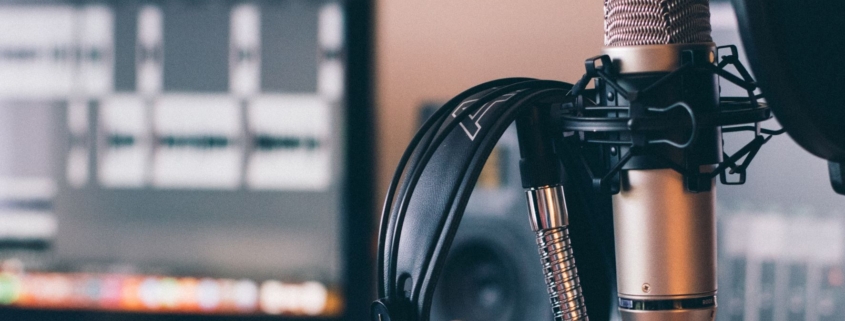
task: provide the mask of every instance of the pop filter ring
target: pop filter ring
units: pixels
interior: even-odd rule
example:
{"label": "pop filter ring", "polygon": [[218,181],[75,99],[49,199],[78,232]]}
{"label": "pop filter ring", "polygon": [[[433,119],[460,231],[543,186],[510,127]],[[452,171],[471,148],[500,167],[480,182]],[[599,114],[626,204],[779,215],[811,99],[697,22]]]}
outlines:
{"label": "pop filter ring", "polygon": [[816,156],[835,162],[845,162],[845,130],[841,123],[845,118],[845,110],[841,105],[838,93],[845,84],[841,73],[844,67],[842,61],[835,57],[845,49],[845,41],[842,34],[843,11],[845,6],[841,1],[801,2],[778,0],[732,0],[745,50],[760,84],[761,89],[768,98],[774,114],[790,136],[803,148]]}

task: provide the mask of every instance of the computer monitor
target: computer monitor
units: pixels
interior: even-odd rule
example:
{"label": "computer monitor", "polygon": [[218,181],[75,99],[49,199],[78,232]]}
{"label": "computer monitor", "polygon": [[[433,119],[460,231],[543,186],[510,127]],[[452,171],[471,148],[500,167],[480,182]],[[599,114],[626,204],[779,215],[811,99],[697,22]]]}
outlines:
{"label": "computer monitor", "polygon": [[0,227],[0,313],[18,317],[56,315],[65,318],[115,314],[153,319],[168,315],[243,317],[277,316],[308,319],[344,319],[369,300],[370,277],[368,244],[370,240],[371,156],[369,134],[369,5],[367,1],[315,0],[38,1],[32,2],[1,0],[0,5]]}

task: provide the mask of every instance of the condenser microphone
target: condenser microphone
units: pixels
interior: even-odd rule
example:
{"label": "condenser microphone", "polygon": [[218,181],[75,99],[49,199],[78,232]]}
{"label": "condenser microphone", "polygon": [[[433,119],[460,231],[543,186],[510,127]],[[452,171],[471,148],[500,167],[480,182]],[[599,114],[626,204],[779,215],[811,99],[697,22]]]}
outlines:
{"label": "condenser microphone", "polygon": [[[702,172],[709,172],[720,162],[722,156],[719,127],[695,128],[690,124],[663,131],[660,135],[680,143],[690,138],[691,145],[682,150],[666,144],[642,148],[644,152],[632,157],[621,169],[619,177],[619,192],[613,198],[617,277],[619,308],[623,320],[711,320],[715,319],[717,286],[716,259],[715,193],[713,178],[689,178],[675,170],[669,164],[685,164],[687,168],[700,168]],[[712,42],[708,0],[605,0],[605,47],[603,51],[613,62],[618,85],[628,92],[643,92],[660,79],[695,59],[714,61],[716,48]],[[691,110],[691,115],[719,111],[718,76],[707,72],[692,72],[640,99],[637,104],[618,95],[618,90],[608,87],[603,94],[610,104],[631,105],[630,116],[649,111],[646,106],[682,106]],[[651,138],[630,134],[633,141]]]}

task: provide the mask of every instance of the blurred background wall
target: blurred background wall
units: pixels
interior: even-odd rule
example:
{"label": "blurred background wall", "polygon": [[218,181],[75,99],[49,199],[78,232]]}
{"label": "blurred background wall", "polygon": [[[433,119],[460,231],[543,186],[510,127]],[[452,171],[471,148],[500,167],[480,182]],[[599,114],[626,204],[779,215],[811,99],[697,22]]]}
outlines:
{"label": "blurred background wall", "polygon": [[564,2],[549,0],[519,2],[474,0],[464,1],[432,0],[428,1],[404,1],[376,0],[376,96],[379,127],[377,133],[379,186],[376,196],[381,199],[398,160],[417,127],[419,106],[428,102],[445,101],[473,85],[497,78],[518,76],[575,81],[583,72],[583,60],[597,54],[603,44],[603,10],[601,1],[577,0]]}

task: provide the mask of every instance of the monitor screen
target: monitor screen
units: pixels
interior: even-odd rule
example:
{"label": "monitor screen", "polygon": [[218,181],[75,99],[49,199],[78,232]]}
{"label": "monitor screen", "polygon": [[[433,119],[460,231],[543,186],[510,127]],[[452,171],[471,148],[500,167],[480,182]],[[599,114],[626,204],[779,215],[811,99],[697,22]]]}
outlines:
{"label": "monitor screen", "polygon": [[343,315],[344,258],[343,251],[344,194],[346,149],[346,56],[345,4],[340,0],[232,1],[48,1],[28,2],[0,0],[0,269],[0,305],[9,308],[237,315],[270,315],[331,317]]}

